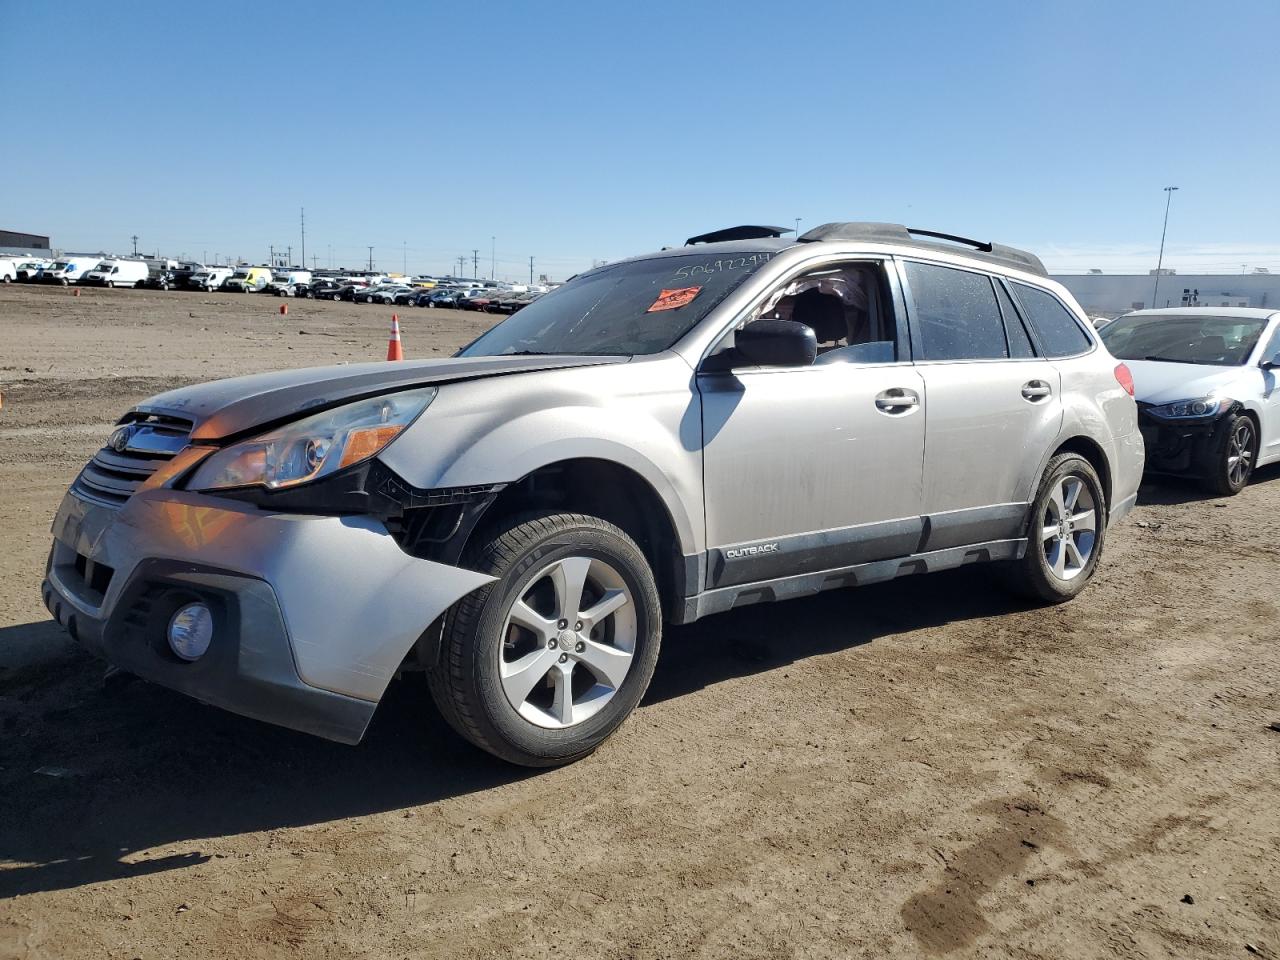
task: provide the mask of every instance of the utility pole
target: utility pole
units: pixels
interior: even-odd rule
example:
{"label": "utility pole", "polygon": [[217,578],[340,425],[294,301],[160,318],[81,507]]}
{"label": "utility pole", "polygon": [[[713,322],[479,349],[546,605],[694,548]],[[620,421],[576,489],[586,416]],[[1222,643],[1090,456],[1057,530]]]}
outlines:
{"label": "utility pole", "polygon": [[1157,297],[1162,265],[1163,251],[1167,229],[1170,205],[1171,205],[1172,192],[1179,190],[1178,186],[1168,186],[1164,188],[1167,198],[1159,253],[1154,285],[1152,307],[1157,309],[1158,305]]}
{"label": "utility pole", "polygon": [[269,247],[269,260],[268,262],[271,267],[276,267],[276,259],[273,245]]}
{"label": "utility pole", "polygon": [[530,255],[529,260],[529,271],[530,285],[533,286],[534,270],[534,257]]}
{"label": "utility pole", "polygon": [[457,277],[461,279],[465,270],[465,255],[460,255],[458,259],[457,273]]}
{"label": "utility pole", "polygon": [[407,277],[407,241],[402,241],[402,271]]}
{"label": "utility pole", "polygon": [[301,264],[305,267],[306,256],[305,251],[305,208],[300,208],[301,238]]}
{"label": "utility pole", "polygon": [[478,249],[473,249],[473,276],[478,279]]}
{"label": "utility pole", "polygon": [[368,247],[369,254],[368,259],[368,268],[369,272],[373,272],[373,251],[374,247],[370,244]]}
{"label": "utility pole", "polygon": [[491,235],[491,280],[496,280],[496,237]]}
{"label": "utility pole", "polygon": [[801,218],[795,218],[795,235],[798,240],[800,234],[799,229]]}
{"label": "utility pole", "polygon": [[136,257],[138,252],[137,249],[137,242],[139,238],[137,235],[132,235],[131,239],[133,243],[133,256]]}
{"label": "utility pole", "polygon": [[289,267],[293,267],[292,248],[293,247],[289,246],[287,248],[287,261],[283,266]]}
{"label": "utility pole", "polygon": [[314,254],[312,255],[313,265],[313,273],[317,268],[317,263],[318,257]]}

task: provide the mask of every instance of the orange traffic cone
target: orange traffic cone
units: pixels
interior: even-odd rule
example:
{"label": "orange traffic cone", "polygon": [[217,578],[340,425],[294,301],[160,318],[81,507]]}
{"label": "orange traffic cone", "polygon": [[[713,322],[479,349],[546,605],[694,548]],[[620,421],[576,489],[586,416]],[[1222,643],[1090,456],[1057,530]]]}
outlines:
{"label": "orange traffic cone", "polygon": [[287,315],[288,311],[288,304],[281,304],[279,312],[281,316]]}
{"label": "orange traffic cone", "polygon": [[387,358],[388,361],[401,361],[404,359],[398,315],[394,314],[392,316],[391,327]]}

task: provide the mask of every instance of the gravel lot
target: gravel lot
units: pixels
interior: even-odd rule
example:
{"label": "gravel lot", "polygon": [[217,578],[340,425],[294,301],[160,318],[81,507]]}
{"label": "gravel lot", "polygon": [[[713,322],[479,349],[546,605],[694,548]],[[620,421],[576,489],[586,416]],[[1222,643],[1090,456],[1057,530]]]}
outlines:
{"label": "gravel lot", "polygon": [[[506,767],[458,742],[436,715],[421,682],[395,685],[362,746],[349,748],[233,717],[141,682],[112,682],[49,621],[38,596],[51,518],[65,488],[129,403],[184,382],[261,370],[384,357],[389,308],[288,301],[259,296],[0,288],[0,919],[0,957],[268,957],[293,949],[309,957],[757,957],[1280,958],[1280,731],[1280,647],[1277,643],[1279,470],[1267,470],[1239,498],[1217,501],[1182,483],[1149,484],[1134,515],[1112,531],[1100,577],[1068,606],[1035,610],[1011,601],[977,568],[741,611],[668,632],[656,678],[642,708],[598,754],[568,768],[535,774]],[[447,355],[493,320],[472,313],[401,309],[407,356]]]}

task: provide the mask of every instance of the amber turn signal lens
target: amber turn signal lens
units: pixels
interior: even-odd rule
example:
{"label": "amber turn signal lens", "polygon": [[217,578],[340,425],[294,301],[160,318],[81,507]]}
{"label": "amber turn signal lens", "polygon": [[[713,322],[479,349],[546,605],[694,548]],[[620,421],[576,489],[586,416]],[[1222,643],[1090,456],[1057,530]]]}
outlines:
{"label": "amber turn signal lens", "polygon": [[339,469],[372,456],[388,444],[404,427],[397,425],[381,425],[381,426],[357,429],[350,432],[339,465]]}

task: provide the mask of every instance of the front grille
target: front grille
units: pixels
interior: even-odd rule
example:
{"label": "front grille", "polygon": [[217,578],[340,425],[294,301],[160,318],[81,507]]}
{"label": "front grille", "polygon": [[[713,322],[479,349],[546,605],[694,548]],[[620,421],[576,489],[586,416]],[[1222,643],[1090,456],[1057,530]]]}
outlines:
{"label": "front grille", "polygon": [[118,427],[128,427],[131,432],[123,451],[105,445],[84,468],[73,484],[73,490],[83,497],[108,506],[120,506],[162,466],[186,446],[193,423],[182,418],[155,414],[135,413],[126,418]]}

